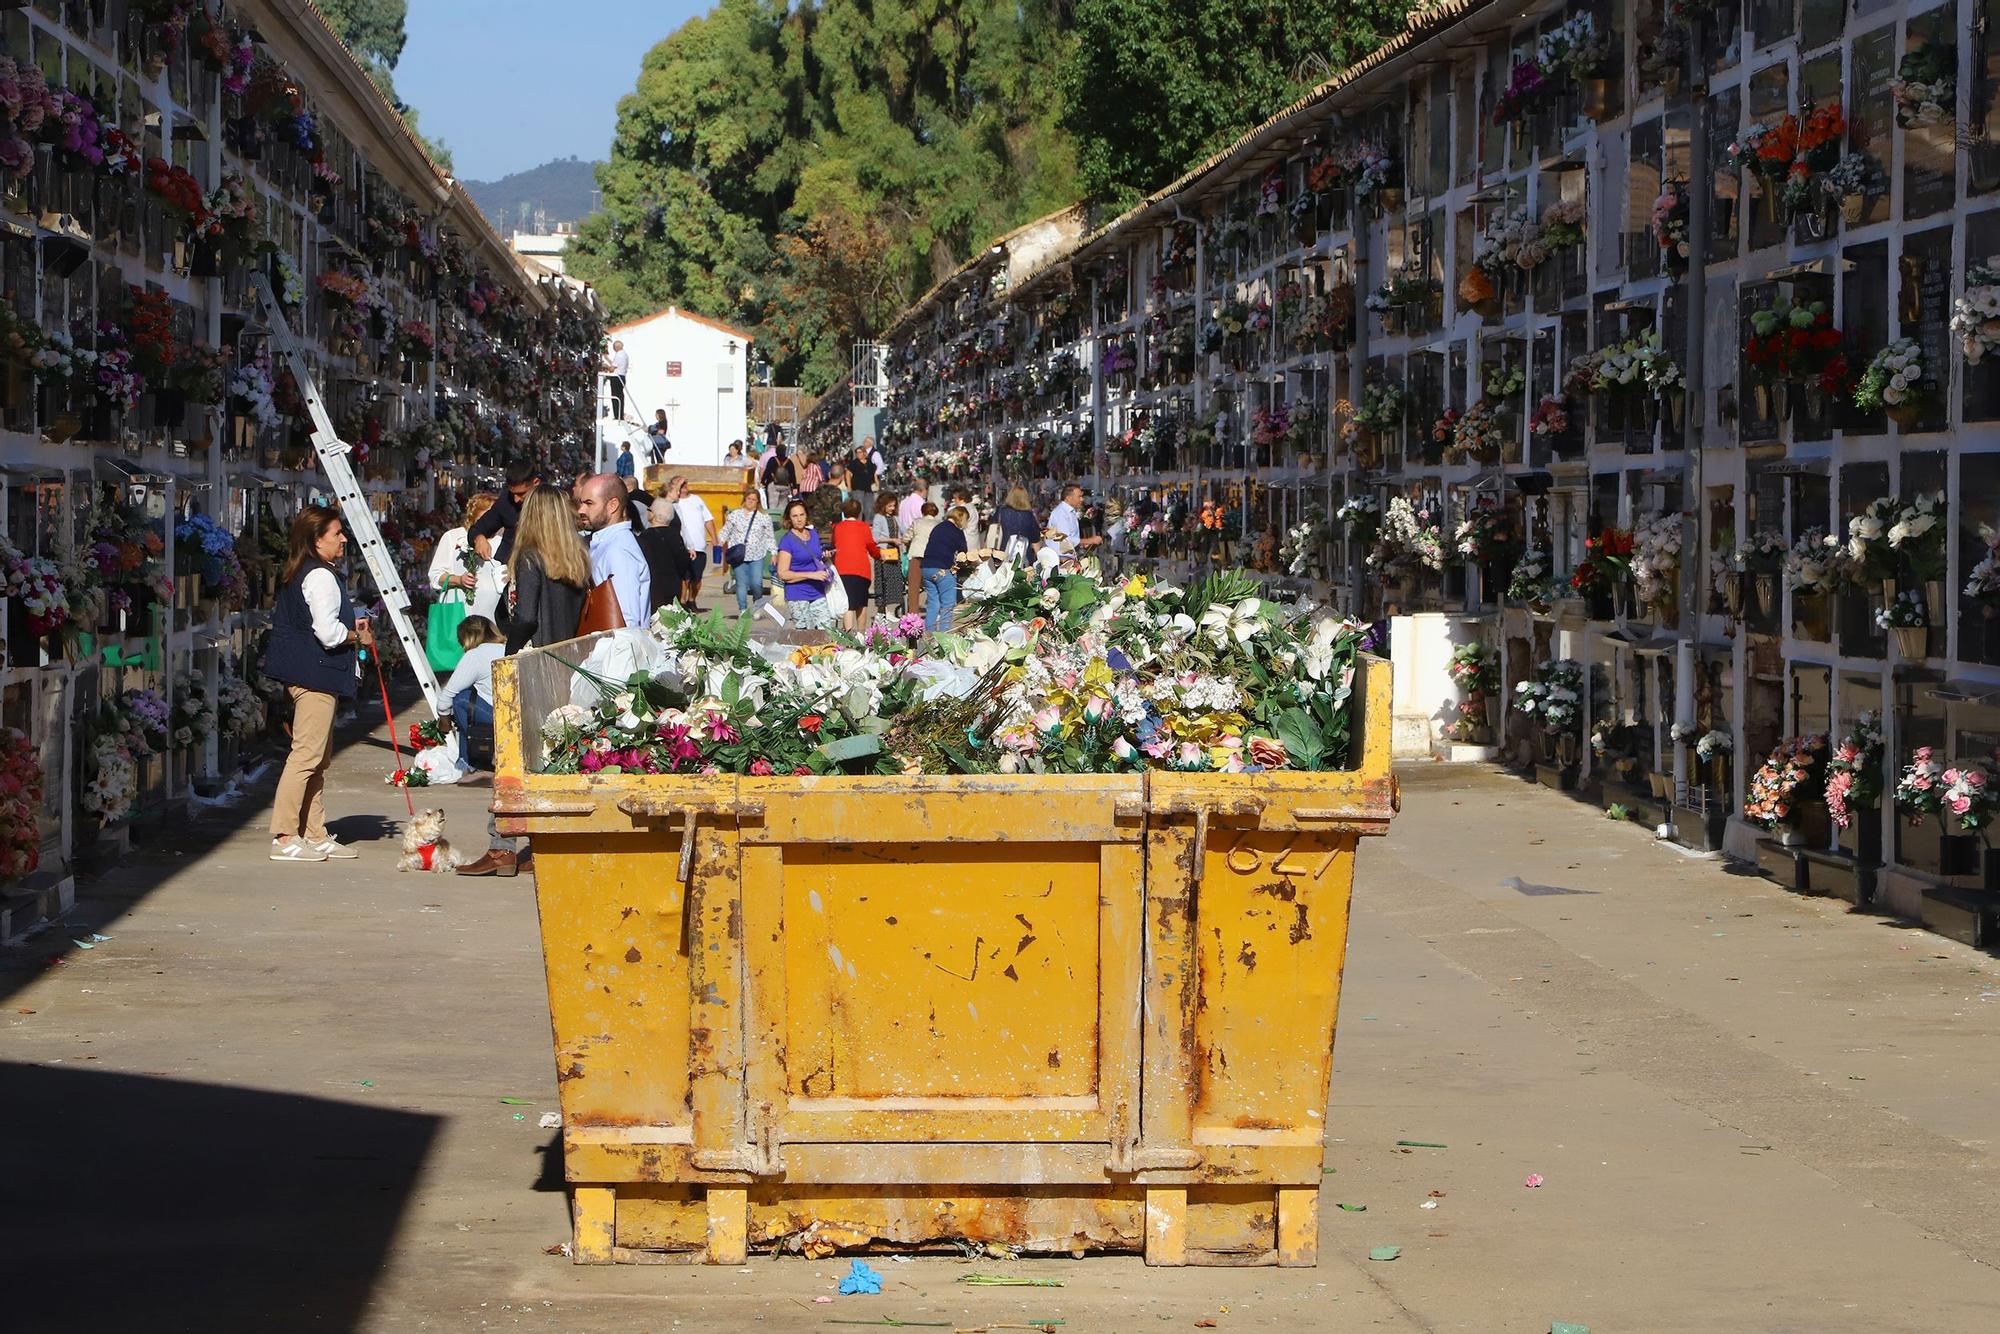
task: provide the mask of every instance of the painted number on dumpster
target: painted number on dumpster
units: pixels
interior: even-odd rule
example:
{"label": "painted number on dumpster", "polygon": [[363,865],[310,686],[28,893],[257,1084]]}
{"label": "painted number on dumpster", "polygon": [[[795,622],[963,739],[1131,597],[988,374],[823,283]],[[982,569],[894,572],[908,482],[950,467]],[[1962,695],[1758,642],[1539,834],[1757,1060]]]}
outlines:
{"label": "painted number on dumpster", "polygon": [[[1316,869],[1311,870],[1290,860],[1300,837],[1295,834],[1272,855],[1268,867],[1270,873],[1283,876],[1301,876],[1309,874],[1316,881],[1322,879],[1337,857],[1337,851],[1328,850]],[[1230,870],[1243,875],[1254,875],[1266,870],[1265,851],[1243,846],[1244,837],[1254,831],[1240,829],[1227,847],[1221,849]]]}

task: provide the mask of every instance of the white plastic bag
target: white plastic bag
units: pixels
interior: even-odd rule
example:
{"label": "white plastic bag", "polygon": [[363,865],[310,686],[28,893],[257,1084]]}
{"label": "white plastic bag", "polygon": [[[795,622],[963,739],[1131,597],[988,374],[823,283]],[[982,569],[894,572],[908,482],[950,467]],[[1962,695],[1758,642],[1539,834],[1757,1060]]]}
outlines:
{"label": "white plastic bag", "polygon": [[599,701],[599,690],[590,678],[594,676],[621,686],[640,672],[652,677],[669,665],[663,647],[646,630],[628,627],[607,632],[580,666],[582,671],[572,676],[570,703],[586,709],[594,709]]}
{"label": "white plastic bag", "polygon": [[836,570],[828,566],[829,582],[826,587],[825,600],[829,611],[836,619],[851,610],[844,581]]}
{"label": "white plastic bag", "polygon": [[458,746],[448,743],[430,747],[418,753],[411,767],[426,774],[431,786],[455,784],[461,780],[462,775],[458,765]]}

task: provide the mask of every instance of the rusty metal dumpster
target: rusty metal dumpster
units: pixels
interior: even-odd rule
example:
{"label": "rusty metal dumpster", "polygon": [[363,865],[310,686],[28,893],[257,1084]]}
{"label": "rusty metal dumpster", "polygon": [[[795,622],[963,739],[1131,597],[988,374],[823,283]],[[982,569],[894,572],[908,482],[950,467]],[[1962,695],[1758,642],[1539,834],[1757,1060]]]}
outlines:
{"label": "rusty metal dumpster", "polygon": [[496,664],[497,810],[503,830],[532,836],[578,1261],[739,1260],[777,1245],[811,1254],[974,1241],[1043,1252],[1136,1251],[1152,1264],[1313,1264],[1331,1056],[1358,838],[1386,832],[1398,798],[1389,766],[1389,665],[1363,661],[1357,768],[1343,773],[781,778],[540,774],[540,720],[566,697],[584,639]]}

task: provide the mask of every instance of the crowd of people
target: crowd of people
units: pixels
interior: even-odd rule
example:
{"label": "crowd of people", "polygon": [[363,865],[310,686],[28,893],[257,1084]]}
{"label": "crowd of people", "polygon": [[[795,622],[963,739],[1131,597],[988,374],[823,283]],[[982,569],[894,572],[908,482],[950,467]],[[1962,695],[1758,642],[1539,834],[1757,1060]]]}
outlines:
{"label": "crowd of people", "polygon": [[[427,658],[442,679],[440,713],[454,722],[460,776],[478,782],[466,739],[493,720],[493,665],[499,658],[603,629],[644,625],[669,604],[697,612],[711,557],[719,561],[739,618],[770,608],[778,621],[798,629],[866,633],[875,615],[921,615],[927,632],[951,629],[962,576],[987,561],[1030,562],[1041,553],[1086,560],[1103,538],[1085,533],[1083,487],[1067,484],[1045,515],[1037,512],[1025,487],[1012,485],[989,507],[969,484],[917,483],[877,492],[885,470],[871,438],[844,458],[795,457],[777,436],[746,471],[743,491],[720,523],[686,476],[671,476],[655,496],[626,469],[582,478],[566,489],[547,481],[531,462],[510,465],[502,488],[466,497],[462,523],[440,535],[431,560]],[[340,573],[347,540],[338,510],[308,505],[295,517],[267,652],[266,675],[286,686],[294,707],[292,742],[270,822],[272,860],[314,862],[355,855],[326,830],[323,792],[335,710],[357,693],[361,655],[374,645],[373,634]],[[489,821],[489,849],[459,875],[516,875],[527,855]]]}

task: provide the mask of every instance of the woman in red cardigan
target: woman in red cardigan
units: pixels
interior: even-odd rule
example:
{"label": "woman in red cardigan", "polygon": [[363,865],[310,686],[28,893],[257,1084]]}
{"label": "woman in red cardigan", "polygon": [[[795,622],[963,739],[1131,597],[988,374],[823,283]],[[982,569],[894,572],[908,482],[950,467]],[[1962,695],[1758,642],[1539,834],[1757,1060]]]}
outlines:
{"label": "woman in red cardigan", "polygon": [[842,506],[842,518],[833,525],[833,565],[843,582],[849,608],[843,616],[843,628],[850,633],[862,633],[868,628],[872,614],[869,601],[871,577],[875,562],[881,555],[870,525],[861,518],[862,505],[859,500],[849,499]]}

